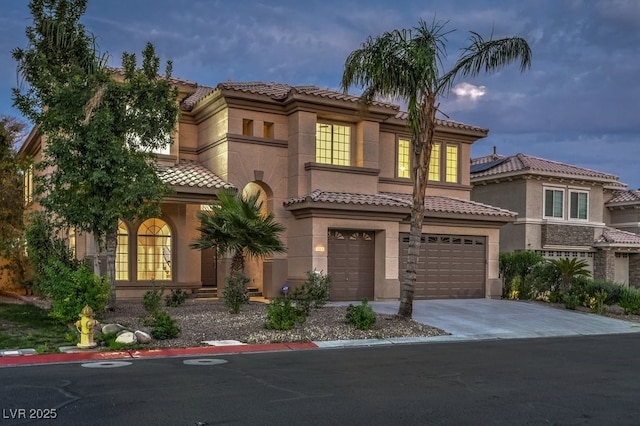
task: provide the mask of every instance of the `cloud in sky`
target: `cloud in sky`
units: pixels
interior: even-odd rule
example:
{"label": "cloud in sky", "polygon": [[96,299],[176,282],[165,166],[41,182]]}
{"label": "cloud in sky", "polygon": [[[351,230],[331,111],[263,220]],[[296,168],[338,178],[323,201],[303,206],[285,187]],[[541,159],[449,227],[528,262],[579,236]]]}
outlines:
{"label": "cloud in sky", "polygon": [[[469,30],[476,31],[486,38],[519,35],[527,38],[533,50],[532,69],[522,75],[516,66],[510,66],[492,75],[456,81],[451,92],[441,100],[441,110],[451,118],[490,129],[489,137],[473,145],[474,156],[489,152],[494,144],[504,154],[520,152],[589,167],[618,175],[633,187],[640,187],[640,169],[634,163],[639,156],[640,134],[640,0],[457,0],[429,3],[406,0],[322,0],[266,2],[262,0],[234,2],[219,0],[108,0],[91,0],[82,22],[97,36],[100,48],[111,54],[111,65],[119,65],[123,51],[140,52],[146,42],[151,41],[162,58],[174,60],[174,76],[211,86],[223,81],[273,81],[338,89],[345,57],[369,37],[394,29],[415,27],[421,18],[430,23],[435,18],[448,22],[447,57],[444,62],[445,69],[453,64],[469,39]],[[16,69],[10,55],[11,49],[25,45],[24,29],[30,18],[26,0],[2,0],[3,12],[0,16],[0,114],[19,115],[11,106],[11,88],[16,86]]]}

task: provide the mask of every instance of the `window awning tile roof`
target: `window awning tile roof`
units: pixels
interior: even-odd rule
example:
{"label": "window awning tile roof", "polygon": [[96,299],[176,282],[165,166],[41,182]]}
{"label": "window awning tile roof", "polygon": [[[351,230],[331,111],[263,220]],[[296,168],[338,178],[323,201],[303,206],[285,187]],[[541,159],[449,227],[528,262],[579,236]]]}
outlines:
{"label": "window awning tile roof", "polygon": [[640,190],[618,190],[613,192],[613,197],[606,203],[607,205],[612,204],[616,204],[620,203],[621,204],[640,203]]}
{"label": "window awning tile roof", "polygon": [[636,246],[640,248],[640,235],[627,231],[620,230],[615,228],[605,227],[602,234],[595,242],[595,246],[602,245],[613,245]]}
{"label": "window awning tile roof", "polygon": [[180,160],[177,164],[169,165],[157,164],[158,175],[164,183],[172,186],[198,188],[209,188],[213,189],[234,188],[232,184],[225,182],[210,170],[198,162],[189,160]]}
{"label": "window awning tile roof", "polygon": [[[376,194],[363,194],[325,191],[318,189],[306,195],[289,199],[284,202],[285,207],[303,203],[327,203],[376,206],[410,208],[412,198],[411,194],[381,192]],[[425,199],[425,207],[427,212],[438,213],[445,213],[514,218],[517,214],[508,210],[468,200],[442,196],[431,196],[427,195]]]}

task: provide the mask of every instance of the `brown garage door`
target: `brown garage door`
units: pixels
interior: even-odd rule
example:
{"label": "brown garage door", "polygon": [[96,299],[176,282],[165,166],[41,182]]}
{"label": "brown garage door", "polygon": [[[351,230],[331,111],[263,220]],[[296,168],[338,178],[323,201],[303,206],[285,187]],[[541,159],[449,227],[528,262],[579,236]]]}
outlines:
{"label": "brown garage door", "polygon": [[[478,236],[443,235],[423,234],[417,270],[417,275],[414,298],[419,299],[452,298],[485,298],[486,246],[486,237]],[[406,267],[406,259],[408,250],[409,234],[403,232],[400,236],[400,273],[402,274]]]}
{"label": "brown garage door", "polygon": [[375,252],[374,237],[374,232],[358,230],[328,230],[328,272],[332,279],[330,295],[331,300],[340,301],[358,301],[365,297],[371,300],[374,295],[374,256]]}

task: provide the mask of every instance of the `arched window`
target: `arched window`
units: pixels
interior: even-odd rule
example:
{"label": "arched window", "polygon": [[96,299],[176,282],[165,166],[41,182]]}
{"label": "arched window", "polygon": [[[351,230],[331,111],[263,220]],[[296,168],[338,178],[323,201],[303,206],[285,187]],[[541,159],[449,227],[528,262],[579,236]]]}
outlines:
{"label": "arched window", "polygon": [[116,256],[115,266],[116,272],[116,280],[128,281],[130,279],[129,274],[129,234],[127,225],[123,221],[118,221]]}
{"label": "arched window", "polygon": [[156,218],[151,218],[143,222],[138,229],[137,238],[137,274],[138,280],[172,280],[171,231],[167,223],[160,219]]}

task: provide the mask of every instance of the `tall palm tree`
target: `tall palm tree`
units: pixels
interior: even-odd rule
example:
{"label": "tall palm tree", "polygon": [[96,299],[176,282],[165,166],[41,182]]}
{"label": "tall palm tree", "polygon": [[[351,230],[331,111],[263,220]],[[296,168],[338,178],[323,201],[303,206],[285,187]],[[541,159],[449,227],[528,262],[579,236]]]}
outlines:
{"label": "tall palm tree", "polygon": [[517,37],[484,40],[478,33],[471,32],[470,46],[463,49],[461,56],[451,70],[444,72],[443,61],[446,57],[446,36],[451,32],[443,30],[446,22],[433,21],[429,26],[421,19],[417,27],[407,30],[393,30],[375,38],[369,37],[360,48],[352,52],[346,60],[341,85],[345,92],[352,86],[361,87],[363,91],[362,98],[368,104],[378,96],[406,101],[408,111],[407,126],[411,135],[413,188],[411,212],[410,235],[406,268],[402,280],[401,298],[398,315],[408,318],[412,317],[413,299],[416,276],[416,266],[420,245],[425,206],[424,202],[438,106],[438,97],[448,93],[458,77],[475,77],[482,72],[489,73],[497,70],[520,58],[520,71],[530,68],[531,51],[525,39]]}
{"label": "tall palm tree", "polygon": [[281,223],[276,222],[272,213],[265,215],[261,212],[260,192],[245,197],[230,190],[224,190],[218,193],[218,201],[210,204],[211,209],[199,212],[198,216],[202,225],[197,229],[201,234],[200,238],[190,244],[191,248],[202,250],[215,247],[220,254],[232,253],[231,275],[244,270],[245,256],[256,257],[265,257],[275,253],[284,253],[286,248],[278,236],[286,229]]}

